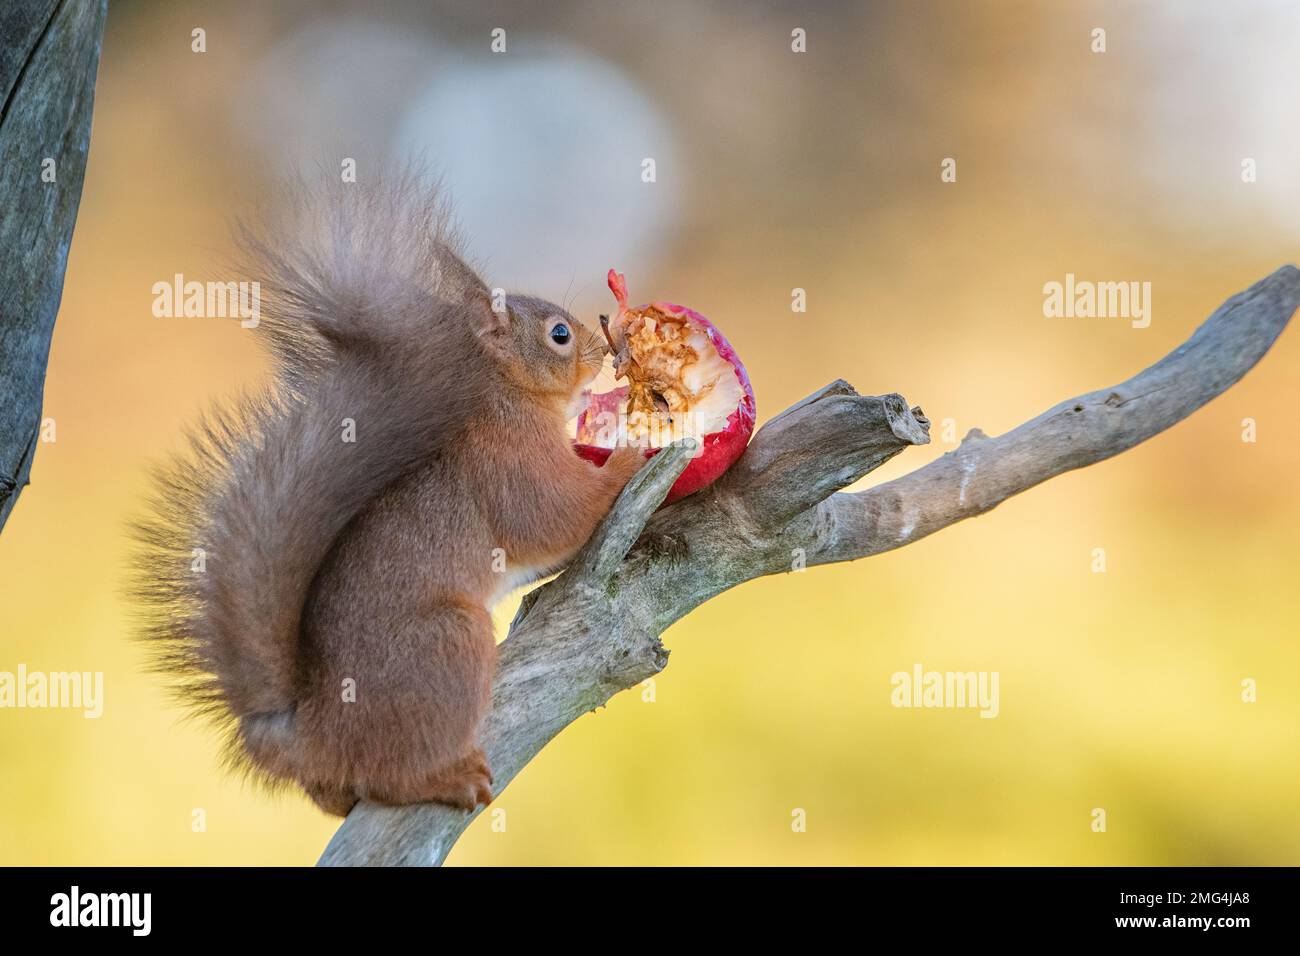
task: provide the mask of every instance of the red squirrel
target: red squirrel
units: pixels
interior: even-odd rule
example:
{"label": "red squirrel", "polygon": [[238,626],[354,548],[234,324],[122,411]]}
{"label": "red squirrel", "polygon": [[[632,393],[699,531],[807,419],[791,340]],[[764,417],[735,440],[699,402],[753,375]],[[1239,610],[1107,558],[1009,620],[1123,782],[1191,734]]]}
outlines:
{"label": "red squirrel", "polygon": [[287,202],[287,213],[242,234],[252,277],[262,284],[259,328],[277,367],[264,393],[210,414],[192,434],[189,452],[160,471],[149,517],[138,524],[137,594],[146,608],[145,634],[187,702],[227,727],[230,761],[271,783],[294,781],[326,812],[345,816],[359,799],[392,805],[434,801],[469,810],[492,799],[492,774],[476,738],[497,658],[489,607],[506,592],[565,566],[645,459],[639,447],[619,447],[601,469],[576,456],[566,429],[566,410],[600,369],[607,349],[601,337],[557,305],[527,295],[494,296],[463,259],[444,203],[409,172],[379,181],[297,191]]}

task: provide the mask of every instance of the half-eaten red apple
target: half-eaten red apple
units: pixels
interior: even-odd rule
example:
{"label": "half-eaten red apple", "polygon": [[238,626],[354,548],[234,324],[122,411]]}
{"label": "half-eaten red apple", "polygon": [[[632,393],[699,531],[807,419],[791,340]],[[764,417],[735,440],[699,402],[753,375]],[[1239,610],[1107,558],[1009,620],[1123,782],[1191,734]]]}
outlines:
{"label": "half-eaten red apple", "polygon": [[614,448],[627,443],[645,447],[647,458],[674,441],[690,437],[698,442],[697,452],[669,492],[665,502],[673,502],[705,487],[720,477],[743,452],[755,425],[755,398],[747,372],[729,342],[709,320],[693,310],[665,301],[629,308],[624,277],[611,268],[607,280],[619,306],[614,319],[601,318],[613,357],[616,380],[627,379],[627,384],[603,393],[583,392],[575,440],[575,451],[583,458],[602,466]]}

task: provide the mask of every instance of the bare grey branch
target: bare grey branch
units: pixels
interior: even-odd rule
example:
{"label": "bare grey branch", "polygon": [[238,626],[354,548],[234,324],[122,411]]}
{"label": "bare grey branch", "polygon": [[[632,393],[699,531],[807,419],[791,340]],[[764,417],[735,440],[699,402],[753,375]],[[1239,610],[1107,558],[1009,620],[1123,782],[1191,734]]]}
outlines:
{"label": "bare grey branch", "polygon": [[[974,429],[958,449],[904,477],[859,493],[836,493],[909,446],[928,442],[929,422],[898,395],[860,396],[842,380],[831,384],[769,421],[734,467],[716,485],[651,514],[682,464],[663,453],[642,472],[570,571],[527,596],[504,644],[490,712],[481,735],[499,790],[566,725],[662,669],[668,659],[658,635],[700,603],[751,578],[790,570],[797,554],[810,565],[850,560],[901,547],[958,521],[986,512],[1008,498],[1056,475],[1109,458],[1170,427],[1234,384],[1265,355],[1300,303],[1300,271],[1288,265],[1225,303],[1180,348],[1126,383],[1068,400],[1002,436],[991,438]],[[344,822],[320,859],[322,865],[440,864],[474,815],[439,806],[383,808],[361,803]]]}

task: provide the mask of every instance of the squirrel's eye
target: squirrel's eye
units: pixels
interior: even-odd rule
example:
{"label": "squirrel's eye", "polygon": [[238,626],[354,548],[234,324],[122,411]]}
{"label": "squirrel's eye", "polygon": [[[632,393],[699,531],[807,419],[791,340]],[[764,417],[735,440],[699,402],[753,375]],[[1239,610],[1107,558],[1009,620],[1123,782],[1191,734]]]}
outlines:
{"label": "squirrel's eye", "polygon": [[559,323],[552,327],[550,334],[552,341],[559,345],[565,345],[571,340],[571,332],[567,325],[563,323]]}

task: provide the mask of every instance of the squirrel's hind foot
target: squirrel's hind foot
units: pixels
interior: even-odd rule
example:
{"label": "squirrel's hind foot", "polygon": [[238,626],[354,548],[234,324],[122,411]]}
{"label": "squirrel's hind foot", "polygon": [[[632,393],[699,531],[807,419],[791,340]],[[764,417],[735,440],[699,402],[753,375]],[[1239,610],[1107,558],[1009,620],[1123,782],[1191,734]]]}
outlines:
{"label": "squirrel's hind foot", "polygon": [[479,805],[488,806],[494,797],[491,788],[493,778],[482,750],[476,747],[468,754],[437,773],[426,781],[393,791],[368,793],[366,799],[385,805],[403,805],[417,803],[440,803],[471,812]]}

